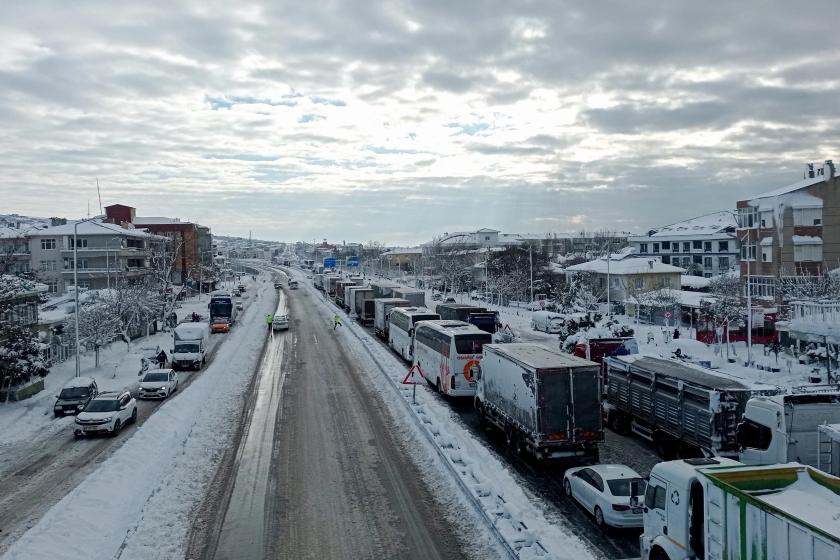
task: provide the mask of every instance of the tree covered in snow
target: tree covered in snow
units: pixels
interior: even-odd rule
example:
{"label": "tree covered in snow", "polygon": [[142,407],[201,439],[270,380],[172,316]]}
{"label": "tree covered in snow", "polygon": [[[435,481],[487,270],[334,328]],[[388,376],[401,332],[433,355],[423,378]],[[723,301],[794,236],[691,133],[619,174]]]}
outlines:
{"label": "tree covered in snow", "polygon": [[713,277],[709,285],[710,301],[706,303],[705,312],[715,318],[717,323],[730,322],[733,326],[745,319],[747,311],[743,294],[743,287],[739,276],[726,274]]}
{"label": "tree covered in snow", "polygon": [[455,246],[447,245],[446,248],[439,247],[440,250],[435,254],[433,262],[436,274],[440,276],[443,283],[443,291],[446,292],[456,293],[462,291],[469,283],[471,279],[471,270],[469,260],[463,246],[456,244]]}
{"label": "tree covered in snow", "polygon": [[[88,300],[80,303],[78,319],[79,327],[79,340],[80,346],[85,346],[93,349],[95,353],[95,366],[100,367],[100,351],[102,347],[112,342],[119,332],[119,322],[108,302],[97,297],[93,297]],[[64,332],[68,340],[75,341],[75,333],[76,321],[74,316],[70,316],[65,321]]]}
{"label": "tree covered in snow", "polygon": [[795,276],[789,275],[781,276],[778,280],[778,285],[782,301],[787,302],[798,300],[805,300],[840,299],[840,276],[834,274],[808,275]]}
{"label": "tree covered in snow", "polygon": [[117,332],[126,344],[130,353],[131,335],[139,329],[144,329],[148,333],[150,323],[162,313],[165,303],[159,291],[155,290],[149,283],[143,282],[135,283],[123,281],[117,283],[115,287],[102,293],[100,300],[107,305],[109,312],[117,322]]}
{"label": "tree covered in snow", "polygon": [[13,310],[20,297],[26,297],[37,291],[35,283],[30,280],[10,275],[0,275],[0,388],[7,389],[12,386],[27,381],[33,377],[46,375],[48,370],[40,355],[40,346],[37,335],[29,326],[14,320],[12,316]]}
{"label": "tree covered in snow", "polygon": [[488,278],[488,289],[502,300],[509,300],[530,301],[532,277],[533,279],[533,294],[549,294],[554,288],[555,281],[551,271],[548,253],[541,247],[529,247],[528,242],[521,245],[508,248],[504,250],[489,253],[489,260],[487,264]]}
{"label": "tree covered in snow", "polygon": [[558,284],[554,292],[555,310],[561,313],[570,313],[578,311],[587,311],[593,309],[598,304],[598,298],[591,288],[592,284],[591,273],[579,272],[570,276],[566,282]]}

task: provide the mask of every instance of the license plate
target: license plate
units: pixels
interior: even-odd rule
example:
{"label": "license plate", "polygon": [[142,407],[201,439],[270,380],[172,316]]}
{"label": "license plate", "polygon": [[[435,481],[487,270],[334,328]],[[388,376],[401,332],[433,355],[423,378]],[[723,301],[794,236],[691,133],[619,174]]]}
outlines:
{"label": "license plate", "polygon": [[632,513],[635,514],[639,514],[643,513],[643,508],[641,507],[633,507],[632,509]]}
{"label": "license plate", "polygon": [[87,427],[83,427],[83,431],[88,432],[95,432],[100,431],[101,428],[94,426],[85,426]]}

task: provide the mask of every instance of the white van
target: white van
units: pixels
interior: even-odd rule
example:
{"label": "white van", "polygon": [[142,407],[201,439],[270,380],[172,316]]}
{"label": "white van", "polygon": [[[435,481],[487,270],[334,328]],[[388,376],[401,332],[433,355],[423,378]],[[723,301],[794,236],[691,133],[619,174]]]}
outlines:
{"label": "white van", "polygon": [[537,311],[532,314],[531,327],[533,330],[542,331],[551,334],[557,334],[561,331],[565,323],[565,317],[562,315],[554,312],[546,311]]}

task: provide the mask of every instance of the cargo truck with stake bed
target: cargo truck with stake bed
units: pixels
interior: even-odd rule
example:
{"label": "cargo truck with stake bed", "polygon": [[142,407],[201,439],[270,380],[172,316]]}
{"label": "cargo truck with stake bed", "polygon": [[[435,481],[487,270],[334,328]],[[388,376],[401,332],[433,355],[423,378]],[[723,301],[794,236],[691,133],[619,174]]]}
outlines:
{"label": "cargo truck with stake bed", "polygon": [[726,458],[703,458],[659,463],[653,467],[645,491],[643,502],[637,502],[643,507],[644,531],[640,538],[641,560],[838,560],[840,552],[840,480],[808,466],[795,463],[766,466],[746,466]]}
{"label": "cargo truck with stake bed", "polygon": [[409,307],[410,303],[406,300],[399,298],[386,298],[378,298],[374,299],[374,331],[376,335],[385,340],[388,340],[389,318],[390,311],[395,307]]}
{"label": "cargo truck with stake bed", "polygon": [[738,457],[737,427],[742,418],[748,400],[753,396],[779,394],[777,387],[759,383],[748,384],[743,380],[694,365],[675,360],[637,354],[621,356],[609,356],[604,359],[607,368],[606,393],[604,411],[607,424],[616,431],[626,433],[632,432],[654,443],[662,458],[710,456]]}
{"label": "cargo truck with stake bed", "polygon": [[507,442],[517,451],[530,453],[538,459],[550,459],[597,462],[599,455],[598,444],[604,440],[601,411],[600,369],[597,364],[571,355],[558,353],[532,343],[511,343],[507,344],[485,344],[477,376],[478,383],[474,403],[482,423],[499,429],[504,435]]}

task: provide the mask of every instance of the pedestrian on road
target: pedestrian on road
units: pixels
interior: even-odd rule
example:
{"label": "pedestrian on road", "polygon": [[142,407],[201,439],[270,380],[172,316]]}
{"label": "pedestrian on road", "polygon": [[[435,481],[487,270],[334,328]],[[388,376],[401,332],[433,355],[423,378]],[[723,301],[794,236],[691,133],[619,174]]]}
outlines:
{"label": "pedestrian on road", "polygon": [[334,331],[337,327],[342,325],[340,318],[338,314],[335,314],[334,317],[334,326],[333,324],[334,329]]}
{"label": "pedestrian on road", "polygon": [[164,350],[161,350],[159,354],[157,356],[157,360],[159,364],[159,366],[162,370],[164,368],[167,360],[167,356]]}
{"label": "pedestrian on road", "polygon": [[679,328],[675,328],[673,335],[673,339],[675,340],[680,338],[680,333]]}
{"label": "pedestrian on road", "polygon": [[271,314],[267,314],[265,317],[266,323],[269,329],[271,329],[273,321],[273,315]]}

